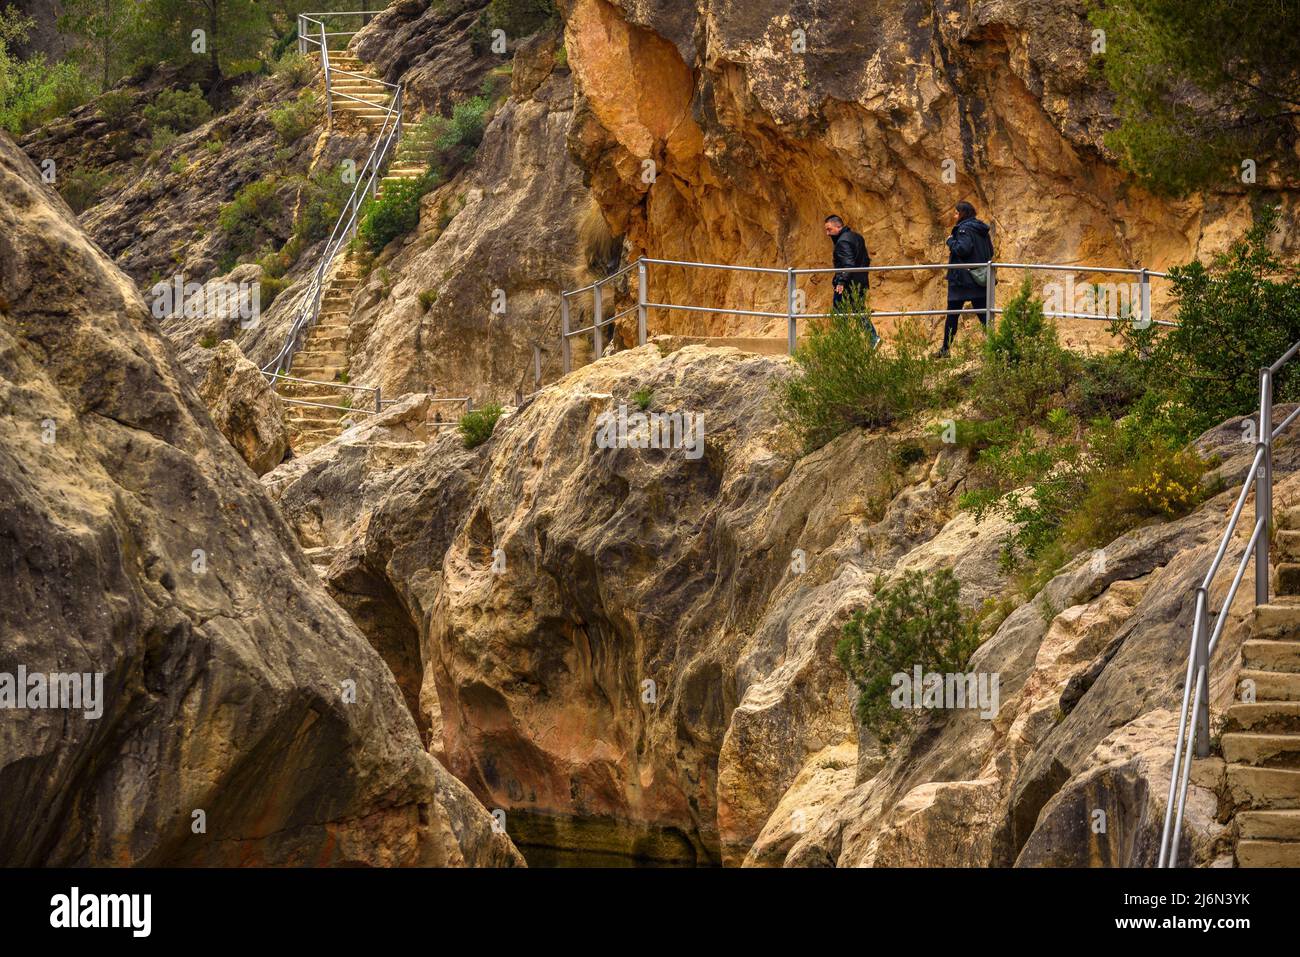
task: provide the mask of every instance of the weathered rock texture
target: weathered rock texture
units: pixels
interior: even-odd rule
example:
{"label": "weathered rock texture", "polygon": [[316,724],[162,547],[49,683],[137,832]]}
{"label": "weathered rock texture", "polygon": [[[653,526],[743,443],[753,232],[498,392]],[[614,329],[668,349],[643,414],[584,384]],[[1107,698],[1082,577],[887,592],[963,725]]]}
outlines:
{"label": "weathered rock texture", "polygon": [[[1299,184],[1293,170],[1270,170],[1255,188],[1226,180],[1223,191],[1176,202],[1152,196],[1118,171],[1100,140],[1114,122],[1105,85],[1090,64],[1092,37],[1083,1],[995,0],[988,2],[900,0],[819,8],[773,0],[565,0],[566,44],[581,96],[570,144],[615,231],[626,234],[631,255],[767,266],[827,266],[831,253],[820,224],[834,210],[866,234],[875,264],[944,262],[953,202],[968,198],[994,226],[998,257],[1004,261],[1165,267],[1220,248],[1248,222],[1252,199],[1279,196],[1294,211]],[[651,301],[785,311],[784,278],[651,267]],[[784,336],[783,321],[659,311],[651,314],[652,332]],[[945,297],[939,273],[897,273],[877,280],[871,295],[876,308],[941,308]],[[829,275],[800,280],[811,312],[829,306]],[[1071,342],[1105,340],[1104,324],[1065,321],[1063,331]],[[1300,246],[1292,216],[1279,240],[1292,255]],[[1023,276],[1007,269],[998,281],[1018,285]],[[796,29],[806,35],[806,52],[795,52]],[[1038,282],[1065,280],[1058,274],[1038,274]]]}
{"label": "weathered rock texture", "polygon": [[206,377],[199,388],[199,394],[218,428],[257,475],[265,474],[282,462],[289,450],[283,404],[259,369],[245,358],[232,340],[225,340],[218,346]]}
{"label": "weathered rock texture", "polygon": [[[795,462],[769,407],[769,384],[786,373],[786,361],[694,346],[663,356],[650,345],[583,368],[503,419],[489,443],[471,451],[445,438],[394,478],[391,488],[333,560],[327,576],[335,593],[365,605],[356,620],[401,673],[433,752],[489,806],[505,808],[516,839],[661,860],[763,865],[1146,864],[1158,842],[1193,592],[1223,529],[1227,491],[1182,520],[1138,529],[1065,568],[1030,602],[1015,609],[978,650],[969,668],[1000,675],[1000,707],[992,719],[964,711],[922,716],[916,737],[887,757],[853,724],[850,695],[832,651],[847,615],[871,601],[878,575],[904,568],[955,568],[963,584],[961,602],[974,610],[1009,587],[998,560],[1006,525],[955,512],[970,466],[966,452],[937,442],[920,426],[901,433],[850,433]],[[651,411],[703,414],[705,453],[598,446],[598,416],[652,389]],[[1189,808],[1186,860],[1207,863],[1225,852],[1215,770],[1199,766]],[[1234,420],[1201,440],[1229,485],[1242,481],[1250,453]],[[1230,697],[1244,610],[1234,606],[1213,691],[1216,715]],[[1293,472],[1299,454],[1279,450],[1278,474]],[[1091,811],[1105,811],[1108,829],[1093,833]],[[1285,479],[1280,495],[1300,494],[1296,478]]]}
{"label": "weathered rock texture", "polygon": [[[0,718],[0,862],[25,865],[336,864],[505,864],[519,858],[471,795],[425,753],[388,669],[320,586],[268,498],[214,427],[127,277],[89,240],[10,139],[0,135],[0,573],[9,593],[0,607],[0,671],[103,673],[103,715],[96,721],[63,709],[5,710]],[[206,832],[193,832],[198,810],[205,814]],[[355,682],[355,704],[343,696]]]}
{"label": "weathered rock texture", "polygon": [[[440,443],[401,475],[369,521],[360,551],[330,567],[331,583],[375,595],[391,591],[415,633],[424,670],[419,702],[437,754],[486,801],[537,820],[580,822],[601,849],[676,859],[739,861],[804,763],[823,749],[855,741],[842,679],[831,652],[844,616],[871,594],[875,576],[942,531],[965,468],[963,455],[936,447],[920,463],[897,465],[890,436],[855,434],[792,466],[770,408],[768,386],[785,362],[691,347],[662,358],[653,346],[621,354],[545,391],[499,424],[492,442],[474,451]],[[700,413],[706,421],[704,455],[692,461],[677,451],[596,448],[596,419],[643,386],[654,390],[652,410]],[[968,565],[972,603],[993,595],[1003,579],[995,563],[1002,527],[959,527],[942,553]],[[792,572],[795,548],[807,555],[807,571]]]}

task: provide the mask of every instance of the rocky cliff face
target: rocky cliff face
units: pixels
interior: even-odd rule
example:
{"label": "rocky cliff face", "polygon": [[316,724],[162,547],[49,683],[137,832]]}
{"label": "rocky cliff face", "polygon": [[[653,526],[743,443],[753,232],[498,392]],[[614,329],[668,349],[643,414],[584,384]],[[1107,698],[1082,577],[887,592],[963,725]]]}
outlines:
{"label": "rocky cliff face", "polygon": [[[632,253],[672,259],[764,265],[825,266],[831,257],[820,223],[835,211],[866,235],[874,264],[946,262],[944,242],[954,201],[968,198],[994,226],[997,254],[1004,261],[1166,266],[1217,250],[1249,220],[1248,188],[1227,180],[1222,191],[1177,202],[1149,194],[1118,171],[1100,141],[1112,121],[1107,89],[1089,63],[1093,40],[1082,0],[1061,3],[1021,0],[981,2],[898,0],[824,8],[766,0],[566,0],[565,40],[581,98],[570,144],[614,229],[626,234]],[[785,310],[783,278],[655,268],[651,279],[652,301]],[[651,332],[782,336],[783,321],[661,312],[652,314]],[[875,308],[942,308],[944,293],[935,273],[896,273],[879,280],[871,292]],[[1298,185],[1293,171],[1271,170],[1261,180],[1294,211]],[[812,312],[830,305],[828,275],[801,281]],[[1102,325],[1065,322],[1063,332],[1075,343],[1105,339]],[[1292,216],[1282,241],[1293,255],[1300,246]],[[1006,270],[998,278],[1018,284],[1022,275]]]}
{"label": "rocky cliff face", "polygon": [[[472,451],[444,439],[399,473],[360,524],[338,535],[327,582],[404,681],[435,754],[489,806],[507,809],[510,833],[526,845],[692,863],[941,865],[1149,863],[1162,815],[1192,591],[1222,531],[1226,495],[1181,521],[1128,533],[1106,548],[1104,563],[1084,555],[1006,619],[981,648],[970,668],[1001,675],[1001,707],[992,721],[964,711],[924,723],[914,741],[886,759],[870,738],[859,735],[833,648],[848,614],[871,601],[878,575],[906,568],[953,568],[963,585],[962,604],[974,609],[1009,586],[997,559],[1005,526],[957,512],[954,503],[970,465],[965,453],[924,434],[853,433],[796,462],[784,447],[768,401],[768,384],[785,374],[785,361],[692,346],[665,356],[649,345],[586,367],[506,417],[488,444]],[[600,417],[652,389],[651,411],[703,415],[704,453],[599,446]],[[1190,858],[1206,864],[1224,850],[1214,767],[1200,766],[1192,798]],[[1248,464],[1236,422],[1202,440],[1228,482],[1239,482]],[[1091,833],[1079,806],[1105,810],[1110,836]],[[1231,661],[1244,631],[1239,614],[1226,632],[1223,654]],[[318,480],[280,491],[282,503],[308,499]],[[1228,670],[1215,689],[1216,709],[1233,694]]]}
{"label": "rocky cliff face", "polygon": [[207,415],[129,279],[92,243],[12,141],[0,135],[0,508],[0,572],[10,592],[0,611],[0,672],[99,674],[98,719],[73,708],[6,709],[0,725],[0,860],[10,865],[359,864],[509,864],[519,856],[467,790],[426,755],[388,669],[322,588],[274,507]]}

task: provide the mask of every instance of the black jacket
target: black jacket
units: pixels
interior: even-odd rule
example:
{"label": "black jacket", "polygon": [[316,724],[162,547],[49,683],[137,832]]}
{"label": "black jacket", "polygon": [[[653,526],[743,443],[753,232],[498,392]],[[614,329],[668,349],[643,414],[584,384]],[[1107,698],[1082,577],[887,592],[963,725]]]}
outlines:
{"label": "black jacket", "polygon": [[[856,267],[865,267],[870,265],[870,257],[863,237],[846,225],[833,239],[833,267],[840,269]],[[837,272],[833,279],[833,285],[855,284],[864,286],[868,284],[869,273],[849,273]]]}
{"label": "black jacket", "polygon": [[[993,260],[993,248],[989,226],[975,217],[969,217],[953,227],[951,236],[946,240],[950,252],[949,263],[985,263]],[[954,292],[984,294],[987,287],[975,281],[967,269],[948,270],[947,277],[950,299]]]}

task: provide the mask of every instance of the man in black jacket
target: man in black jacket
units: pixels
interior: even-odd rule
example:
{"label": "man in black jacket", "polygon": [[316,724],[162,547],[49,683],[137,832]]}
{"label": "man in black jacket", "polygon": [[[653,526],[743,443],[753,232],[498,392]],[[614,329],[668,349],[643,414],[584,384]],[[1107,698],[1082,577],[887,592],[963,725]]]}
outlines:
{"label": "man in black jacket", "polygon": [[[946,242],[950,251],[949,264],[987,263],[993,260],[993,249],[989,225],[976,218],[976,210],[969,202],[961,201],[956,204],[952,231]],[[960,312],[968,303],[972,309],[983,310],[987,307],[987,286],[989,271],[985,269],[951,269],[947,271],[948,299],[943,345],[937,356],[946,358],[957,331]],[[981,313],[978,317],[987,330],[987,314]]]}
{"label": "man in black jacket", "polygon": [[[829,215],[824,222],[824,231],[833,243],[833,267],[839,270],[870,266],[870,257],[863,237],[846,225],[839,215]],[[869,273],[840,271],[835,273],[833,280],[833,310],[838,311],[843,304],[866,305]],[[873,346],[879,342],[879,335],[864,312],[863,319],[870,333]]]}

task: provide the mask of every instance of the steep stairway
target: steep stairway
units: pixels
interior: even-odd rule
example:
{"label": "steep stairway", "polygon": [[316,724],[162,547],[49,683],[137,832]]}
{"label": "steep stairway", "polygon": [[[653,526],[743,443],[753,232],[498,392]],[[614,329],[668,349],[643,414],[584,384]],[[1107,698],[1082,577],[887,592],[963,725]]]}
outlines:
{"label": "steep stairway", "polygon": [[[286,404],[286,420],[295,454],[305,454],[337,435],[343,422],[356,417],[344,408],[323,408],[319,405],[352,408],[355,403],[368,412],[371,393],[339,387],[348,380],[351,303],[362,277],[350,248],[325,285],[318,315],[301,348],[292,356],[291,376],[309,381],[276,380],[276,389],[283,397],[321,405]],[[361,123],[375,141],[384,132],[394,96],[382,81],[366,72],[366,65],[346,51],[330,51],[328,86],[334,122]],[[433,145],[418,127],[415,134],[397,144],[396,152],[381,180],[375,184],[375,197],[382,196],[384,185],[421,178],[427,172],[429,155]]]}
{"label": "steep stairway", "polygon": [[[355,403],[367,401],[370,394],[340,387],[348,378],[351,300],[361,281],[358,267],[349,254],[340,265],[326,288],[317,322],[310,329],[301,349],[294,356],[290,374],[299,379],[313,380],[307,383],[281,379],[277,384],[277,391],[286,398],[327,405],[351,407]],[[340,425],[351,413],[340,409],[296,404],[286,404],[286,420],[295,454],[305,454],[338,434]]]}
{"label": "steep stairway", "polygon": [[1277,573],[1276,599],[1256,608],[1253,633],[1243,646],[1239,687],[1253,682],[1254,702],[1237,700],[1229,710],[1221,744],[1230,796],[1239,809],[1235,815],[1236,861],[1242,867],[1300,867],[1300,508],[1280,514],[1274,550]]}

